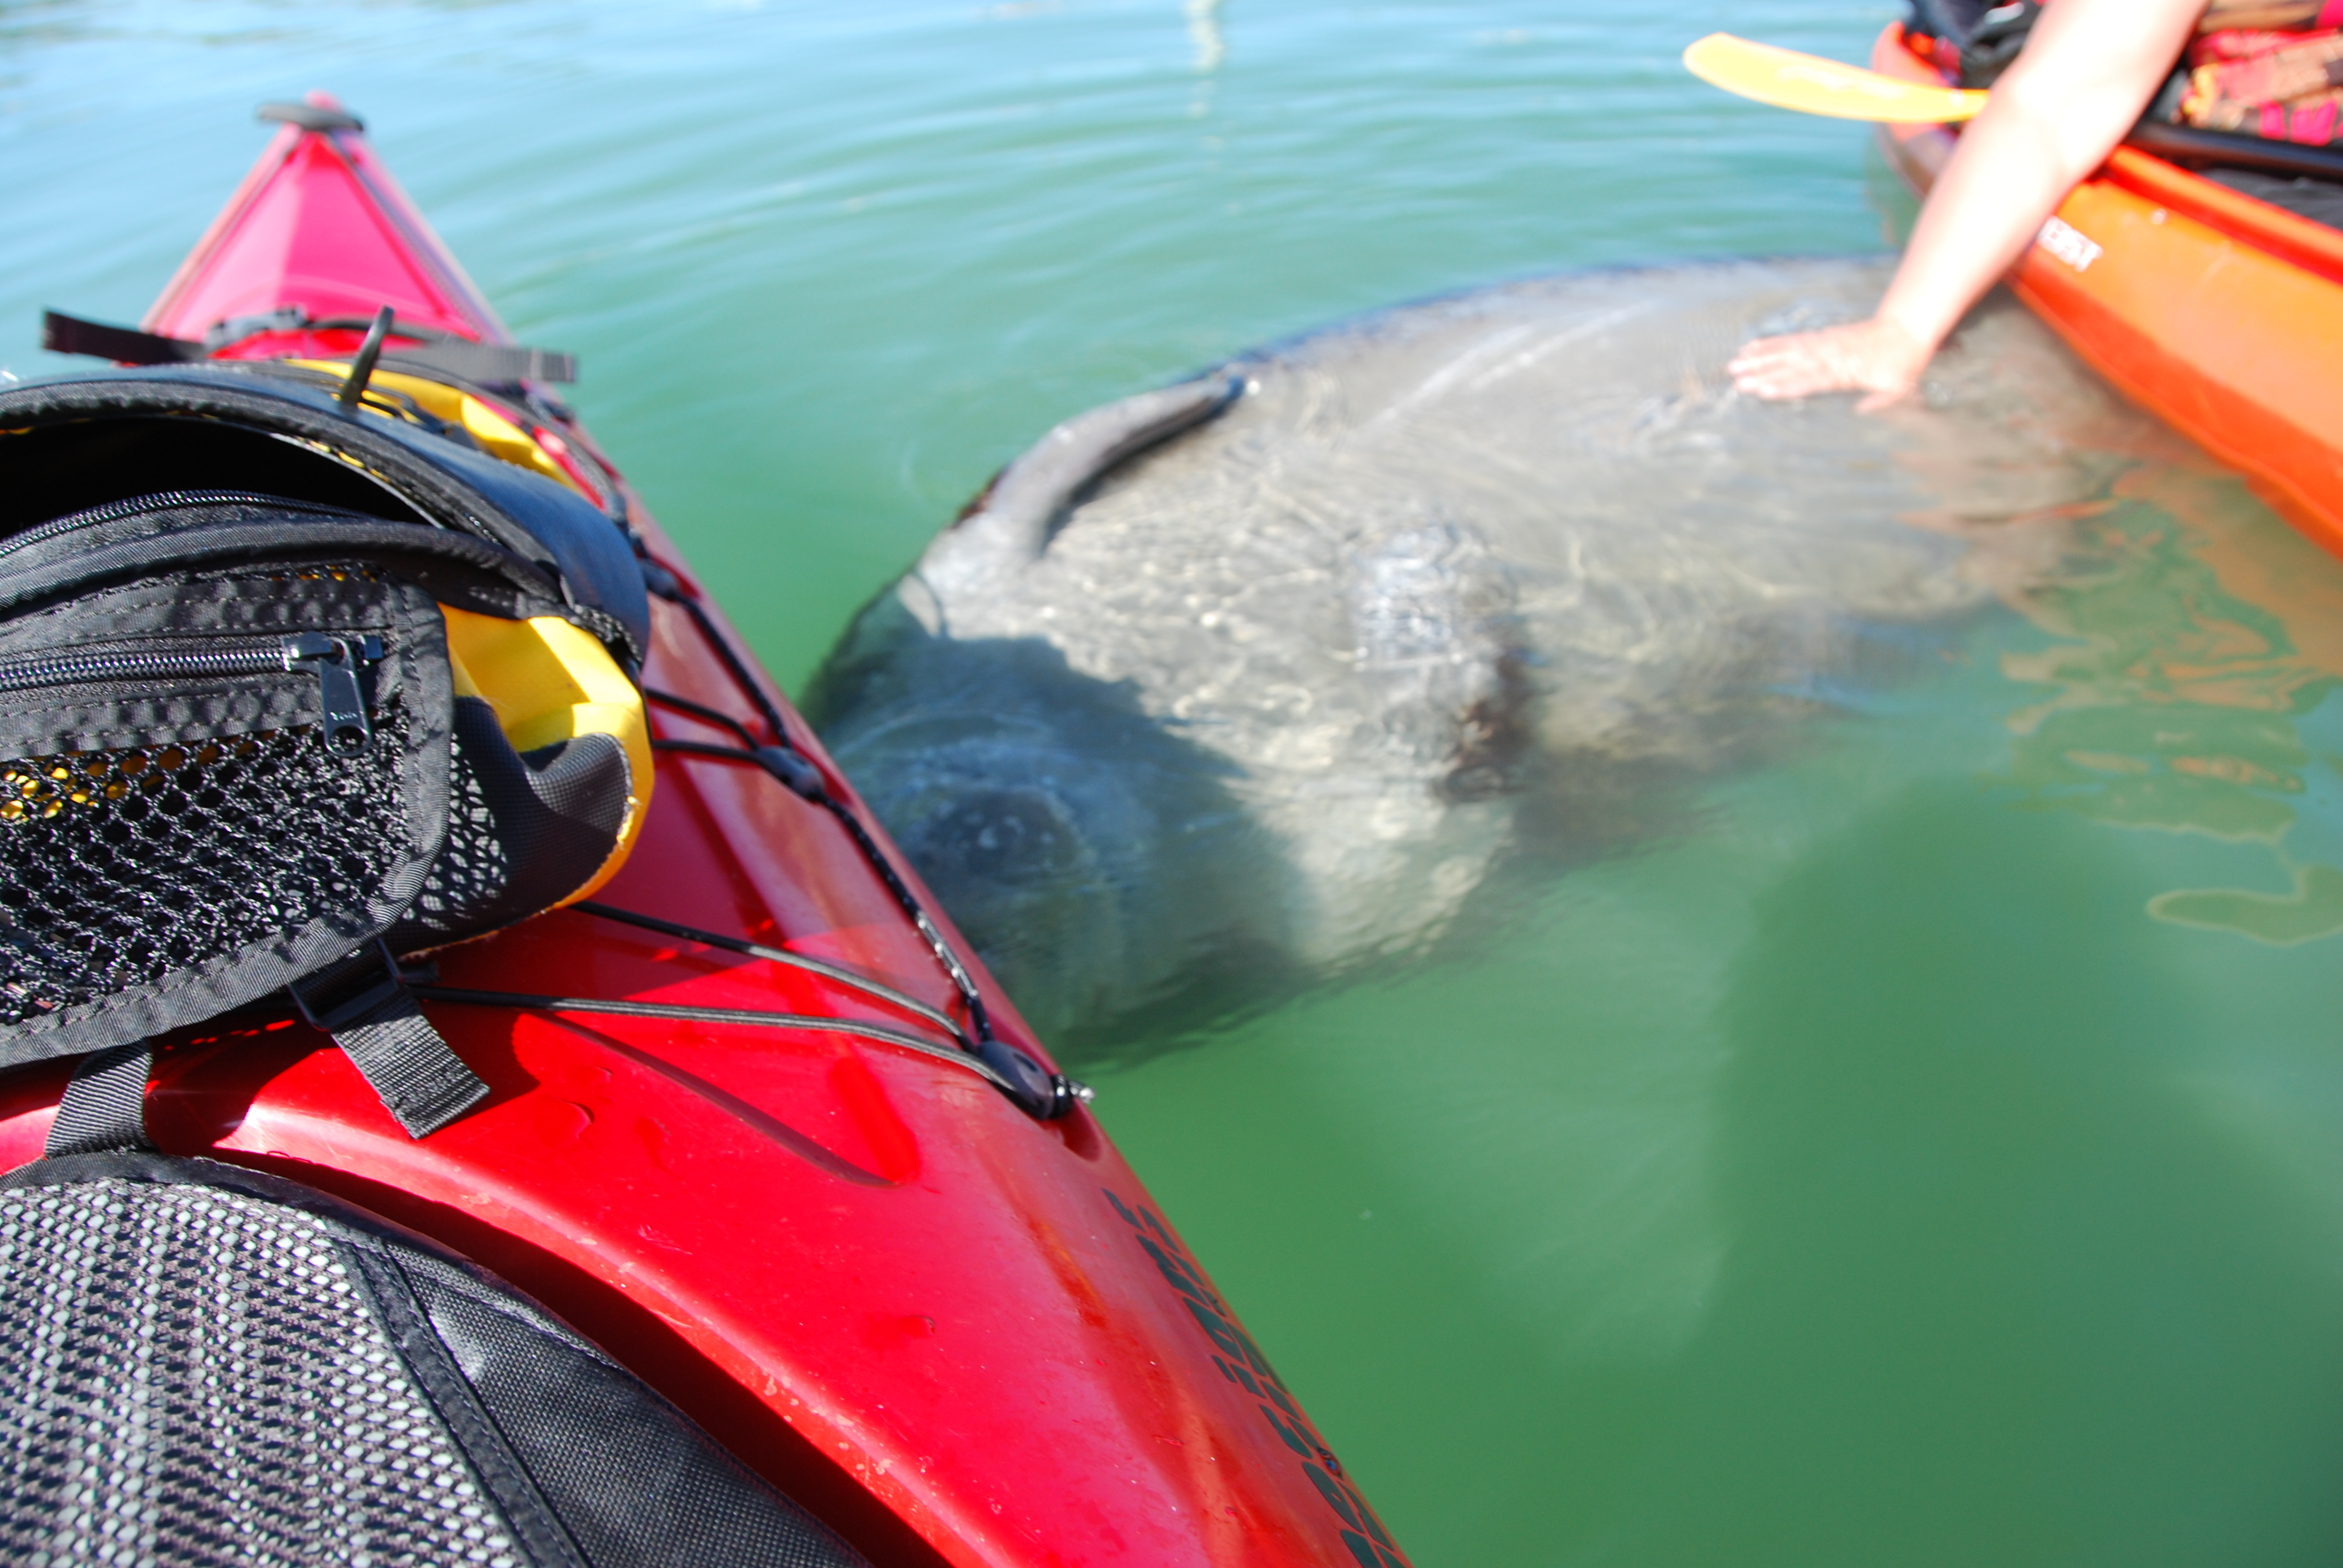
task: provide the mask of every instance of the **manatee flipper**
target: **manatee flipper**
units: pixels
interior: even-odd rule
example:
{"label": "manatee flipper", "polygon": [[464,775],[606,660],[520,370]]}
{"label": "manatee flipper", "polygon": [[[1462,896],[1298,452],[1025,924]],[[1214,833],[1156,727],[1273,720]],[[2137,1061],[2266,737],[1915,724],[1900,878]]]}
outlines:
{"label": "manatee flipper", "polygon": [[1119,400],[1062,422],[1001,471],[970,511],[930,545],[915,571],[942,591],[962,588],[978,576],[1011,570],[1039,558],[1046,549],[1054,527],[1081,491],[1131,457],[1220,413],[1243,391],[1242,377],[1220,373]]}

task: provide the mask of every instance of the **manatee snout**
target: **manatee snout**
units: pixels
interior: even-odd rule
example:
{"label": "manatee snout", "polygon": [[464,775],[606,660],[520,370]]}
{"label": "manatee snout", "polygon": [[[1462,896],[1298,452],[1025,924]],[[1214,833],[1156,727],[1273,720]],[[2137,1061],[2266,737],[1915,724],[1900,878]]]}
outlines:
{"label": "manatee snout", "polygon": [[941,746],[905,769],[844,753],[862,791],[943,904],[965,930],[982,933],[982,955],[1035,1026],[1048,1033],[1064,1029],[1074,1011],[1138,980],[1127,940],[1131,900],[1154,879],[1146,812],[1123,797],[1111,774],[1095,769],[1071,783],[1049,773],[1048,752],[1022,749],[996,737],[976,748]]}
{"label": "manatee snout", "polygon": [[1273,939],[1265,924],[1280,902],[1270,883],[1275,860],[1229,790],[1229,764],[1143,714],[1129,688],[1078,674],[1057,649],[1038,639],[951,640],[928,633],[908,616],[867,613],[854,666],[828,669],[806,699],[836,759],[1031,1023],[1054,1042],[1074,1041],[1181,1001],[1172,995],[1197,968],[1199,949],[1254,947]]}

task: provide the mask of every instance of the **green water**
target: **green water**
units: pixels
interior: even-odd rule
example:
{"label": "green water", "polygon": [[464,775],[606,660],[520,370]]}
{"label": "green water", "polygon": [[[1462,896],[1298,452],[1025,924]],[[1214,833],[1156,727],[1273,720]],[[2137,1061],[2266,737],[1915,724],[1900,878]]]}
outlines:
{"label": "green water", "polygon": [[[1710,782],[1664,839],[1571,874],[1485,951],[1310,999],[1100,1082],[1105,1120],[1419,1561],[1436,1565],[2328,1563],[2343,1546],[2343,571],[2187,457],[2143,461],[2082,528],[2077,568],[1970,625],[1918,675],[1865,692],[1785,760]],[[1302,4],[1296,0],[1029,0],[1017,4],[17,4],[0,5],[0,363],[32,375],[37,307],[135,319],[260,144],[252,103],[327,85],[369,116],[378,146],[522,337],[581,354],[578,402],[786,680],[801,680],[846,619],[994,467],[1056,418],[1248,346],[1405,298],[1538,272],[1621,261],[1876,248],[1878,178],[1860,128],[1772,114],[1706,93],[1673,65],[1683,42],[1718,26],[1851,58],[1892,11],[1882,5]]]}

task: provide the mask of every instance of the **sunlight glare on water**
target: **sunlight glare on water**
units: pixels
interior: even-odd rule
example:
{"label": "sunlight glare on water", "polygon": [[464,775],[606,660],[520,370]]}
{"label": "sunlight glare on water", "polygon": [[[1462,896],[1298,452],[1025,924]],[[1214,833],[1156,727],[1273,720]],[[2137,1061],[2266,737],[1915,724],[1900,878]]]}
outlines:
{"label": "sunlight glare on water", "polygon": [[[1471,946],[1318,991],[1099,1077],[1103,1119],[1422,1565],[2292,1564],[2343,1553],[2343,573],[2193,452],[2148,435],[2125,438],[2092,494],[2031,520],[2057,549],[1882,678],[1846,681],[1796,746],[1691,784],[1655,834],[1541,880]],[[136,320],[263,141],[251,106],[325,86],[366,115],[380,151],[522,338],[579,354],[578,406],[784,681],[794,683],[994,468],[1061,417],[1254,347],[1403,301],[1537,274],[1631,263],[1879,250],[1885,184],[1860,127],[1769,112],[1702,88],[1674,65],[1684,42],[1717,28],[1855,60],[1893,7],[1796,0],[1645,9],[1529,1],[1082,0],[297,5],[177,0],[18,0],[0,5],[0,362],[19,376],[63,367],[33,347],[40,307]]]}

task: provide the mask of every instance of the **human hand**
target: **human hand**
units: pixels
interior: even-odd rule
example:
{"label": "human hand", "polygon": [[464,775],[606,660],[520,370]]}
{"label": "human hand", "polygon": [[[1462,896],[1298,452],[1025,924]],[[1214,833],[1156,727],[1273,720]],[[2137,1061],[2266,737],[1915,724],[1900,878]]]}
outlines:
{"label": "human hand", "polygon": [[1755,339],[1743,347],[1727,368],[1739,390],[1767,400],[1793,399],[1833,391],[1863,390],[1869,394],[1858,406],[1858,412],[1871,412],[1904,397],[1913,389],[1934,350],[1896,322],[1877,316],[1868,320],[1809,332]]}

